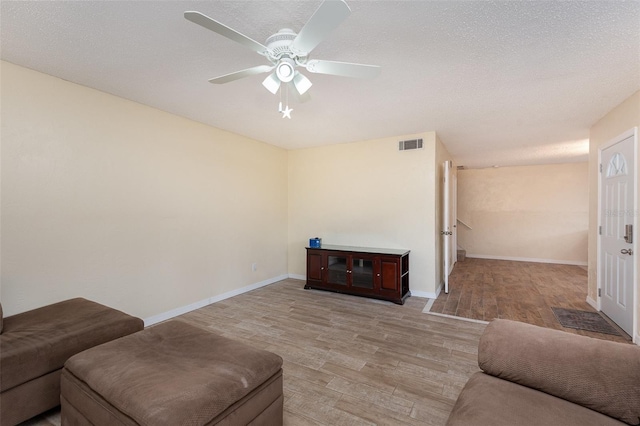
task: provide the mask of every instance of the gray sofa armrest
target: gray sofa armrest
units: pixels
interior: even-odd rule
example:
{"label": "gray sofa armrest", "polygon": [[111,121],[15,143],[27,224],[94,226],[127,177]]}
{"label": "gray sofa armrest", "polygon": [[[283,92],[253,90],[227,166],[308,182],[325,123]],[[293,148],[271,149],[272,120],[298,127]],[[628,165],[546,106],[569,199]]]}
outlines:
{"label": "gray sofa armrest", "polygon": [[487,374],[544,392],[591,409],[633,425],[640,425],[640,346],[606,341],[506,320],[494,320],[489,324],[480,340],[478,359],[480,368]]}

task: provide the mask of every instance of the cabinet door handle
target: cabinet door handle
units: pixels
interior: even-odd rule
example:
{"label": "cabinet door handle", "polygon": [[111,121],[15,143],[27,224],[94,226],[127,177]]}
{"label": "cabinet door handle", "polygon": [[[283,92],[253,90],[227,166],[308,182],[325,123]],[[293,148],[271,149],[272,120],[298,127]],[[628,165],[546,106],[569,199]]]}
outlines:
{"label": "cabinet door handle", "polygon": [[380,273],[377,273],[377,277],[380,277]]}

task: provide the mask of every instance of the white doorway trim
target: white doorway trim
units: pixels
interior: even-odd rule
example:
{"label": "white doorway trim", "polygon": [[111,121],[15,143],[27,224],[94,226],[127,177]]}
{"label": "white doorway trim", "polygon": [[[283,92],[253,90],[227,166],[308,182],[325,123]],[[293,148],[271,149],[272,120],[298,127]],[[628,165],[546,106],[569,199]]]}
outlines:
{"label": "white doorway trim", "polygon": [[[638,128],[636,127],[617,136],[598,148],[598,167],[601,167],[602,161],[602,152],[606,149],[630,137],[633,137],[634,157],[636,164],[633,178],[636,185],[634,196],[634,213],[637,219],[639,205],[638,194],[639,190],[638,185],[638,178],[639,174],[638,169]],[[602,204],[602,178],[603,174],[598,172],[598,190],[597,197],[598,203],[597,218],[597,266],[596,281],[597,279],[596,310],[601,311],[601,293],[603,286],[601,279],[602,264],[601,259],[602,250],[601,243],[601,236],[598,229],[602,225],[603,221],[601,210]],[[640,345],[640,337],[638,327],[638,261],[636,260],[633,265],[633,277],[632,281],[633,299],[633,310],[632,341],[636,344]],[[636,225],[633,231],[633,252],[637,259],[638,254],[638,220],[636,220]],[[587,303],[593,306],[591,299],[587,296]]]}
{"label": "white doorway trim", "polygon": [[448,160],[442,163],[443,171],[442,187],[443,201],[441,211],[442,209],[442,229],[440,232],[443,238],[442,251],[444,292],[449,294],[449,276],[453,267],[451,255],[451,246],[452,242],[450,237],[453,235],[452,229],[451,216],[452,205],[451,204],[451,189],[452,161]]}
{"label": "white doorway trim", "polygon": [[443,170],[442,189],[442,205],[440,209],[442,216],[442,229],[439,231],[443,238],[442,247],[442,274],[445,294],[449,292],[449,277],[457,261],[457,224],[456,220],[457,214],[457,184],[456,175],[453,168],[453,161],[447,160],[442,163]]}
{"label": "white doorway trim", "polygon": [[451,219],[452,237],[450,246],[451,254],[451,259],[452,259],[449,272],[450,275],[457,262],[457,250],[458,246],[457,241],[457,174],[452,161],[452,169],[450,174],[451,184],[451,198],[450,202],[451,210],[450,215]]}

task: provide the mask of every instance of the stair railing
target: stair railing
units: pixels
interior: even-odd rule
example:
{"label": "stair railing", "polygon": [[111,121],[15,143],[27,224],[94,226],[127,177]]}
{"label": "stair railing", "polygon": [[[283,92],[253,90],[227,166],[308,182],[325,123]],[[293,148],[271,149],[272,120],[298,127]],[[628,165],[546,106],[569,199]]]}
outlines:
{"label": "stair railing", "polygon": [[463,221],[461,219],[457,218],[457,222],[458,222],[465,226],[469,229],[472,230],[472,227]]}

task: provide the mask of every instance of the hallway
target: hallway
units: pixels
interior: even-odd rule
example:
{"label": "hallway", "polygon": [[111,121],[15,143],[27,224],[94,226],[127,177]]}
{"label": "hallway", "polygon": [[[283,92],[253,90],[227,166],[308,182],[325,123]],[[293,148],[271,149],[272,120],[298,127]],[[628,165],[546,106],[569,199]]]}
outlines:
{"label": "hallway", "polygon": [[558,329],[577,334],[621,342],[630,342],[631,338],[611,322],[623,337],[562,327],[550,307],[555,307],[596,312],[586,301],[587,291],[587,270],[580,266],[523,262],[470,258],[456,264],[449,278],[449,294],[442,292],[434,302],[429,312],[487,321],[497,318],[511,319],[549,328]]}

